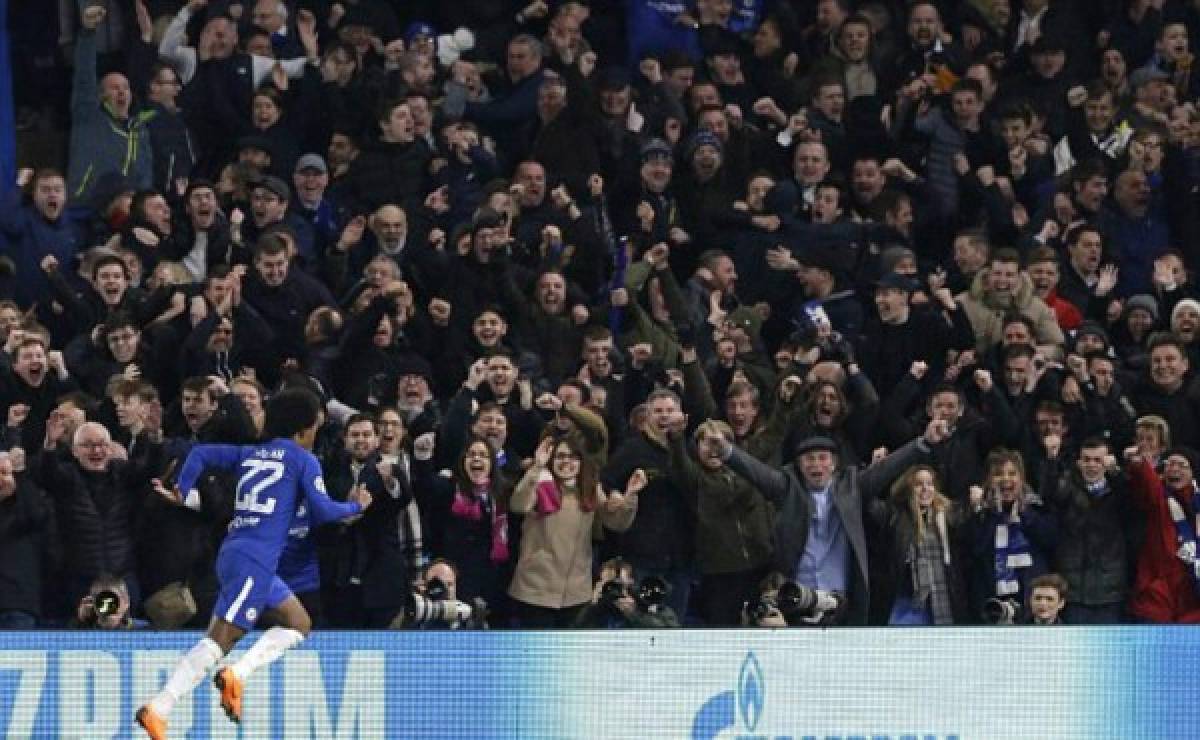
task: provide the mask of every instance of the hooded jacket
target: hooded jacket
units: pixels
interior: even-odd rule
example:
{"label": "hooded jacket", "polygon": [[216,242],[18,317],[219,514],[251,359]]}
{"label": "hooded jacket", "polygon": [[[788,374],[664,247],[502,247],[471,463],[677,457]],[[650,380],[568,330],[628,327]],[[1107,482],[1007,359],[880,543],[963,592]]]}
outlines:
{"label": "hooded jacket", "polygon": [[119,172],[127,177],[138,190],[152,187],[152,148],[146,122],[148,116],[132,113],[125,121],[118,121],[100,100],[98,91],[95,32],[80,29],[76,42],[74,62],[75,66],[71,106],[72,118],[68,183],[68,197],[77,202],[86,201],[96,180],[106,173]]}
{"label": "hooded jacket", "polygon": [[969,290],[959,294],[956,298],[966,312],[976,336],[976,350],[983,355],[992,346],[1002,340],[1004,320],[1011,313],[1017,313],[1031,320],[1034,324],[1037,343],[1042,346],[1044,353],[1053,358],[1059,357],[1064,338],[1054,311],[1035,295],[1031,279],[1023,272],[1018,275],[1018,284],[1012,296],[1008,297],[999,296],[986,288],[990,269],[985,267],[977,273]]}

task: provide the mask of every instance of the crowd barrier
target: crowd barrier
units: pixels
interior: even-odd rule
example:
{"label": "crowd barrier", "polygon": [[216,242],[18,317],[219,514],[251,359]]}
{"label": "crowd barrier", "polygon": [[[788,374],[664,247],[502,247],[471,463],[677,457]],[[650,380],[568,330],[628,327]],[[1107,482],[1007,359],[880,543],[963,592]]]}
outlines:
{"label": "crowd barrier", "polygon": [[[171,714],[171,738],[312,738],[316,740],[383,738],[637,738],[773,740],[916,740],[1153,738],[1157,740],[1200,737],[1200,629],[1190,627],[1018,628],[549,632],[320,632],[248,682],[241,731],[225,719],[208,682]],[[197,632],[0,632],[0,735],[7,738],[140,738],[130,720],[137,706],[157,690],[182,652],[198,639]]]}

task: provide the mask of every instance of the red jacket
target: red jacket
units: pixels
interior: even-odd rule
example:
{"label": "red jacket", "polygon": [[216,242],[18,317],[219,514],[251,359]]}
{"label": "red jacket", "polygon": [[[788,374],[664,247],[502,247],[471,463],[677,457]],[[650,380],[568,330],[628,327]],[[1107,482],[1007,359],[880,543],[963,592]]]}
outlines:
{"label": "red jacket", "polygon": [[[1139,554],[1136,579],[1129,609],[1136,616],[1157,623],[1200,623],[1200,597],[1193,574],[1177,556],[1176,530],[1168,509],[1164,484],[1150,463],[1143,460],[1131,466],[1129,470],[1134,501],[1146,514],[1145,541]],[[1185,511],[1192,517],[1191,500],[1181,500]]]}
{"label": "red jacket", "polygon": [[1057,289],[1052,289],[1043,301],[1054,311],[1059,326],[1065,331],[1074,330],[1083,322],[1084,317],[1079,308],[1069,301],[1057,295]]}

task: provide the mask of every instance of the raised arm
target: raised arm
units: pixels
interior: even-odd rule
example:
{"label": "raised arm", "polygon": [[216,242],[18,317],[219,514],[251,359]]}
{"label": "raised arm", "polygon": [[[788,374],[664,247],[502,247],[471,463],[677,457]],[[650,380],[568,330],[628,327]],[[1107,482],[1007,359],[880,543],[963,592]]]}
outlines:
{"label": "raised arm", "polygon": [[314,526],[329,522],[351,518],[360,514],[370,505],[371,497],[362,489],[357,489],[365,499],[365,503],[360,503],[360,499],[353,499],[346,502],[335,501],[328,496],[323,479],[320,465],[316,458],[311,456],[306,459],[301,479],[301,486],[309,507],[310,515]]}

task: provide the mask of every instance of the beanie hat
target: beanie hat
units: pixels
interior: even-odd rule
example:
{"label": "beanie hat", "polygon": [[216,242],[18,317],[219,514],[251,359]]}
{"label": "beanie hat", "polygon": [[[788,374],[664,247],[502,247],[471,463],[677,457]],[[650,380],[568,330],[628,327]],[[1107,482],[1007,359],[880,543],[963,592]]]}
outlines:
{"label": "beanie hat", "polygon": [[1127,300],[1125,308],[1125,315],[1135,309],[1141,309],[1149,313],[1156,323],[1159,319],[1159,306],[1157,300],[1152,296],[1148,294],[1139,294],[1131,297]]}
{"label": "beanie hat", "polygon": [[1200,313],[1200,301],[1191,298],[1187,298],[1179,301],[1172,310],[1171,315],[1171,325],[1174,326],[1177,320],[1178,315],[1184,307],[1190,308],[1197,313]]}
{"label": "beanie hat", "polygon": [[701,146],[711,146],[715,148],[719,154],[723,152],[723,146],[720,139],[713,133],[706,129],[702,129],[695,132],[688,141],[686,149],[686,157],[689,161]]}

